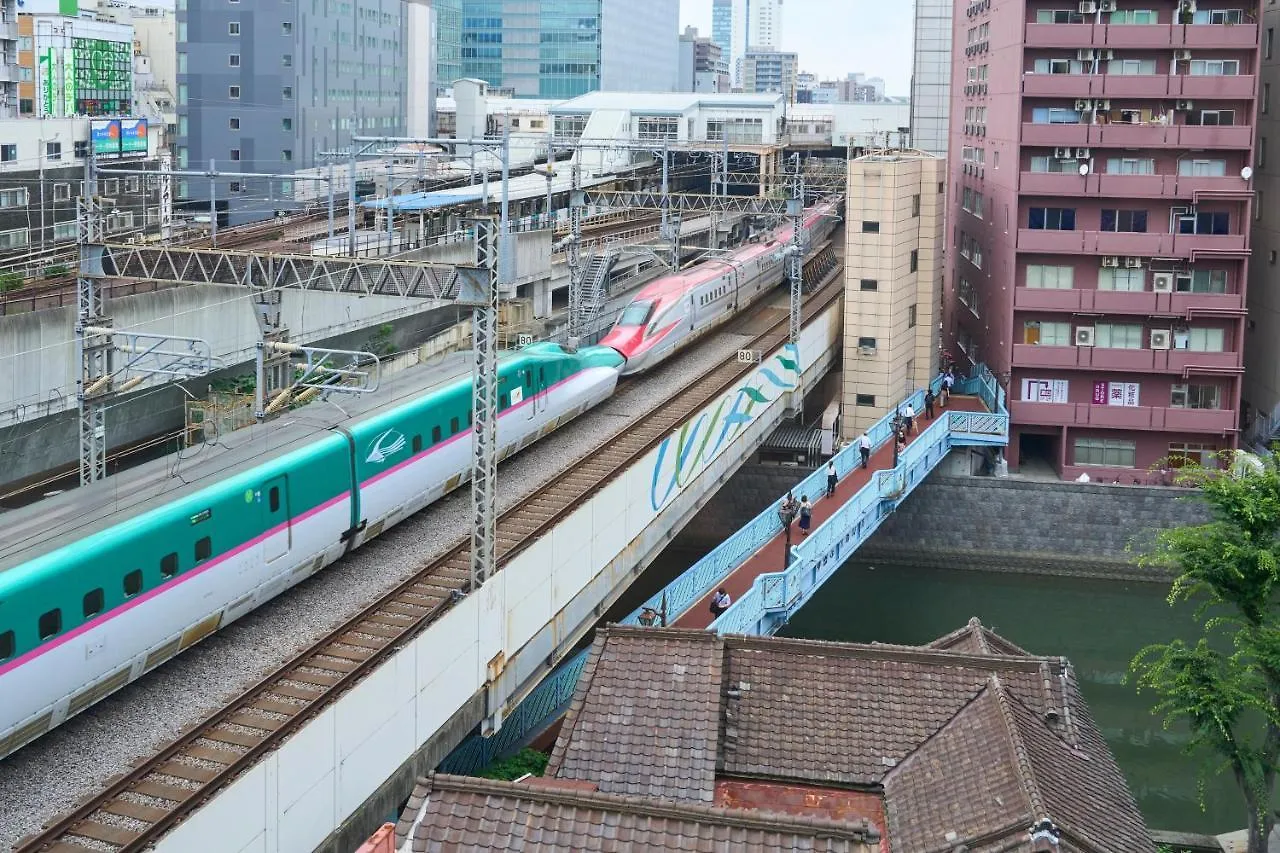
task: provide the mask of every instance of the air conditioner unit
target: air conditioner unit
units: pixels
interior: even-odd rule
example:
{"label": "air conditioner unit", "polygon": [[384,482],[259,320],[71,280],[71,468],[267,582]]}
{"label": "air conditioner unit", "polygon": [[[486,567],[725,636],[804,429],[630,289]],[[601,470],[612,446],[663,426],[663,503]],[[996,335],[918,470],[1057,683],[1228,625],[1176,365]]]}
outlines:
{"label": "air conditioner unit", "polygon": [[1139,269],[1143,267],[1143,262],[1141,257],[1125,257],[1125,267],[1131,269]]}
{"label": "air conditioner unit", "polygon": [[1152,329],[1150,332],[1150,348],[1154,350],[1166,350],[1170,349],[1171,343],[1171,331],[1164,329]]}
{"label": "air conditioner unit", "polygon": [[1196,0],[1184,0],[1179,5],[1179,12],[1193,13],[1197,11],[1197,7]]}
{"label": "air conditioner unit", "polygon": [[1099,12],[1115,12],[1117,9],[1117,3],[1113,0],[1099,0],[1098,5]]}
{"label": "air conditioner unit", "polygon": [[1077,59],[1083,61],[1095,59],[1095,50],[1086,48],[1077,50]]}
{"label": "air conditioner unit", "polygon": [[1077,148],[1074,153],[1075,159],[1085,159],[1089,158],[1091,152],[1089,148]]}
{"label": "air conditioner unit", "polygon": [[1075,101],[1075,109],[1078,111],[1091,111],[1094,107],[1094,101],[1087,99],[1079,99]]}
{"label": "air conditioner unit", "polygon": [[1155,273],[1152,280],[1153,282],[1152,288],[1154,292],[1168,293],[1173,291],[1174,283],[1174,275],[1171,273]]}
{"label": "air conditioner unit", "polygon": [[1102,268],[1116,268],[1120,266],[1119,257],[1115,256],[1103,256],[1101,262]]}
{"label": "air conditioner unit", "polygon": [[1180,100],[1175,102],[1175,110],[1180,111],[1190,111],[1194,109],[1194,102],[1189,100]]}
{"label": "air conditioner unit", "polygon": [[1078,6],[1078,10],[1080,14],[1094,14],[1097,10],[1096,3],[1085,0],[1085,2],[1080,2]]}
{"label": "air conditioner unit", "polygon": [[1110,100],[1104,99],[1105,100],[1100,100],[1095,103],[1095,107],[1097,110],[1106,111],[1110,109],[1111,105]]}
{"label": "air conditioner unit", "polygon": [[1192,51],[1183,49],[1185,50],[1175,50],[1173,53],[1173,57],[1175,61],[1190,60],[1192,56]]}
{"label": "air conditioner unit", "polygon": [[1070,159],[1072,156],[1072,148],[1054,148],[1054,154],[1055,158],[1064,159]]}
{"label": "air conditioner unit", "polygon": [[1086,347],[1090,347],[1094,346],[1095,334],[1095,329],[1091,326],[1080,326],[1075,329],[1075,342],[1077,346]]}

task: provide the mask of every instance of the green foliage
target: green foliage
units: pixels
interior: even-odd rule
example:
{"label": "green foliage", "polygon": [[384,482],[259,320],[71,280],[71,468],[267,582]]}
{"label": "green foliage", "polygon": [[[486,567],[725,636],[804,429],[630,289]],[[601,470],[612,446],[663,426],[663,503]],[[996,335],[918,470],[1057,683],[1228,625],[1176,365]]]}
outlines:
{"label": "green foliage", "polygon": [[525,748],[509,758],[492,763],[481,771],[477,775],[484,778],[512,781],[530,773],[538,777],[544,773],[550,756],[531,748]]}
{"label": "green foliage", "polygon": [[1150,551],[1139,558],[1142,563],[1172,566],[1177,572],[1169,596],[1170,603],[1193,602],[1203,634],[1193,647],[1181,641],[1152,645],[1140,651],[1130,665],[1140,690],[1149,689],[1159,697],[1152,712],[1163,717],[1164,726],[1185,725],[1191,730],[1187,750],[1202,759],[1202,773],[1230,771],[1246,800],[1251,853],[1263,853],[1274,818],[1270,810],[1280,758],[1280,613],[1276,591],[1280,578],[1280,463],[1270,458],[1252,470],[1228,463],[1223,469],[1188,468],[1179,473],[1180,484],[1199,487],[1198,495],[1212,511],[1209,523],[1163,531]]}
{"label": "green foliage", "polygon": [[54,278],[66,275],[69,271],[68,266],[61,264],[54,264],[44,268],[43,273],[44,277],[49,278]]}
{"label": "green foliage", "polygon": [[0,272],[0,293],[12,291],[22,287],[24,280],[23,276],[19,273],[15,271]]}
{"label": "green foliage", "polygon": [[238,376],[216,380],[210,383],[210,387],[214,392],[242,395],[249,395],[254,393],[256,386],[256,378],[254,374],[243,374]]}
{"label": "green foliage", "polygon": [[382,324],[370,338],[366,346],[367,351],[382,357],[390,356],[395,353],[394,332],[394,326],[390,324]]}

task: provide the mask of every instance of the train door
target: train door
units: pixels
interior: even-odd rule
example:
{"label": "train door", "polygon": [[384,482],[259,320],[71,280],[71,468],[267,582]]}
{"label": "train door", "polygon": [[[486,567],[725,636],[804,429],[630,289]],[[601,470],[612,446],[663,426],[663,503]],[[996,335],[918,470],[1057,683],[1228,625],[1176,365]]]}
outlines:
{"label": "train door", "polygon": [[265,530],[268,534],[264,542],[264,560],[270,562],[286,554],[291,549],[291,534],[287,487],[287,477],[279,476],[264,482],[259,493],[258,500]]}

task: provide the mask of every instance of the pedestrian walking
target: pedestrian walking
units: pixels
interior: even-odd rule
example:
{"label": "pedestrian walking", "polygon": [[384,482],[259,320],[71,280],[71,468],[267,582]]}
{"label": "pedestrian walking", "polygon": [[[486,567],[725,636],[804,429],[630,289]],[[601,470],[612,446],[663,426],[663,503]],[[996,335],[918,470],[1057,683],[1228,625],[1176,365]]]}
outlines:
{"label": "pedestrian walking", "polygon": [[807,497],[808,496],[802,496],[799,508],[799,522],[802,536],[807,536],[810,530],[812,514],[812,506]]}
{"label": "pedestrian walking", "polygon": [[904,432],[899,430],[894,432],[893,441],[893,468],[897,467],[900,455],[906,446],[906,438]]}
{"label": "pedestrian walking", "polygon": [[836,468],[833,460],[828,462],[827,471],[827,497],[835,496],[838,479]]}
{"label": "pedestrian walking", "polygon": [[916,432],[914,423],[915,413],[913,406],[908,402],[904,407],[902,414],[903,418],[904,434]]}
{"label": "pedestrian walking", "polygon": [[951,390],[954,383],[954,375],[948,370],[944,375],[941,382],[942,394],[942,406],[944,407],[949,404],[951,394]]}
{"label": "pedestrian walking", "polygon": [[642,626],[649,627],[653,626],[657,620],[657,613],[653,608],[645,607],[639,617],[639,622]]}
{"label": "pedestrian walking", "polygon": [[935,418],[934,407],[936,397],[931,387],[926,392],[924,399],[925,413],[927,420],[931,421]]}
{"label": "pedestrian walking", "polygon": [[867,469],[872,447],[868,436],[865,432],[858,440],[858,445],[861,458],[861,468]]}
{"label": "pedestrian walking", "polygon": [[713,619],[718,619],[722,614],[728,610],[731,604],[731,598],[724,587],[720,587],[712,598],[710,605],[710,611],[713,615]]}

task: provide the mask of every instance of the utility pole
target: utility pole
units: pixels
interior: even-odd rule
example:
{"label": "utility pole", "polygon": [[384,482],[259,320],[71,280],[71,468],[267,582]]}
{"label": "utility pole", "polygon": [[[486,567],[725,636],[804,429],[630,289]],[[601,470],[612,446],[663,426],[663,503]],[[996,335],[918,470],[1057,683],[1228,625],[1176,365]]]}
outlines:
{"label": "utility pole", "polygon": [[662,150],[661,220],[660,233],[662,240],[666,242],[674,260],[671,266],[672,270],[678,270],[679,266],[678,261],[677,235],[673,235],[670,222],[669,153],[668,143],[664,142]]}
{"label": "utility pole", "polygon": [[804,188],[804,178],[799,153],[792,154],[791,197],[786,205],[792,228],[792,239],[787,251],[787,267],[790,290],[789,340],[794,347],[793,356],[797,361],[796,372],[797,376],[793,399],[798,422],[803,420],[803,364],[799,363],[799,349],[801,329],[804,252],[803,238]]}
{"label": "utility pole", "polygon": [[356,172],[357,150],[355,139],[351,138],[350,145],[348,203],[348,254],[353,258],[356,254]]}
{"label": "utility pole", "polygon": [[581,148],[574,151],[571,169],[571,185],[569,214],[570,224],[569,242],[567,248],[567,261],[570,277],[569,300],[569,318],[568,341],[570,347],[577,347],[579,340],[586,331],[583,327],[583,292],[585,271],[581,267],[581,238],[584,203],[581,190],[581,171],[580,162]]}
{"label": "utility pole", "polygon": [[387,221],[388,253],[393,252],[394,230],[394,203],[392,191],[392,185],[394,178],[393,170],[394,160],[389,158],[386,165],[387,177],[386,183]]}
{"label": "utility pole", "polygon": [[215,161],[212,157],[209,162],[209,199],[210,221],[210,233],[211,247],[217,248],[217,221],[216,198],[216,166]]}
{"label": "utility pole", "polygon": [[331,157],[328,163],[328,205],[327,209],[328,219],[328,238],[331,243],[334,236],[335,224],[335,205],[334,182],[334,164]]}
{"label": "utility pole", "polygon": [[110,326],[110,319],[106,317],[100,288],[93,278],[84,273],[91,246],[102,242],[101,209],[97,192],[96,165],[91,151],[86,158],[84,192],[80,200],[78,213],[79,273],[77,280],[77,317],[74,331],[78,366],[76,387],[79,421],[80,457],[80,482],[82,486],[106,478],[105,394],[108,390],[112,373],[113,349],[108,336],[90,333],[88,329],[98,329]]}

